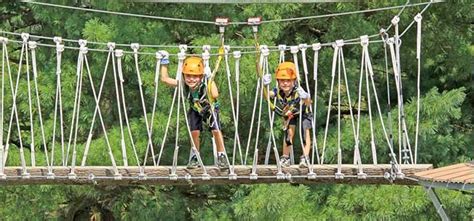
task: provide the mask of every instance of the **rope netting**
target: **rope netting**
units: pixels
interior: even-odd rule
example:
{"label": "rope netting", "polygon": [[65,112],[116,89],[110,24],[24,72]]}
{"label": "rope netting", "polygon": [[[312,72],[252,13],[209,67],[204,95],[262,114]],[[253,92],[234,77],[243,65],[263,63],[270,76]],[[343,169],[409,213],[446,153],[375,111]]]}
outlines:
{"label": "rope netting", "polygon": [[[140,168],[139,179],[147,178],[147,169],[158,166],[170,167],[169,176],[164,178],[175,180],[181,178],[176,172],[183,162],[196,159],[196,169],[203,170],[198,178],[213,179],[207,170],[221,163],[228,166],[230,179],[236,179],[235,167],[248,166],[251,170],[248,179],[258,179],[258,164],[271,165],[273,161],[276,171],[273,177],[277,179],[285,178],[282,162],[277,135],[281,133],[276,129],[279,124],[275,111],[276,98],[264,76],[271,76],[274,68],[285,61],[290,60],[296,65],[297,87],[306,92],[308,99],[313,99],[313,104],[307,105],[300,101],[298,110],[308,109],[311,130],[307,135],[300,129],[298,139],[301,151],[292,142],[288,143],[290,164],[295,164],[295,154],[301,152],[307,171],[307,177],[313,179],[318,176],[314,165],[337,164],[336,180],[345,178],[341,168],[344,163],[357,165],[358,170],[357,177],[363,180],[366,176],[362,164],[378,165],[382,159],[392,166],[391,173],[385,175],[391,180],[405,176],[399,164],[417,164],[420,100],[421,14],[428,8],[429,2],[415,17],[405,30],[399,33],[399,16],[405,7],[414,5],[407,2],[388,27],[373,35],[364,35],[357,38],[325,43],[268,46],[258,44],[258,26],[264,22],[251,23],[255,41],[255,46],[225,46],[224,31],[226,25],[219,25],[221,36],[219,46],[203,45],[201,54],[188,53],[191,48],[195,51],[202,47],[185,45],[169,46],[91,42],[2,31],[0,33],[21,37],[17,40],[0,37],[2,48],[0,177],[7,178],[4,172],[7,167],[21,166],[21,177],[29,178],[28,169],[46,165],[48,178],[54,178],[54,167],[70,168],[68,179],[77,178],[75,171],[78,166],[87,168],[89,157],[100,158],[101,165],[111,166],[115,178],[120,179],[119,167],[135,166]],[[209,120],[213,129],[211,139],[214,163],[207,166],[200,150],[199,135],[197,139],[187,110],[191,109],[187,87],[182,73],[184,60],[190,56],[197,56],[203,58],[207,96],[211,103]],[[404,111],[403,84],[401,75],[400,52],[402,35],[417,23],[417,97],[416,128],[414,133],[409,132]],[[385,54],[385,72],[380,74],[387,77],[388,103],[386,107],[380,101],[369,49],[374,43],[382,43]],[[164,103],[162,98],[171,96],[159,88],[164,71],[168,72],[168,55],[162,51],[154,53],[139,51],[145,47],[163,48],[178,47],[179,53],[169,55],[178,62],[169,64],[176,67],[171,103]],[[50,69],[38,71],[37,56],[50,56],[51,51],[55,52],[55,76],[54,95],[41,95],[41,89],[52,85],[40,85]],[[253,97],[241,97],[241,59],[255,59],[256,73]],[[349,82],[343,50],[348,47],[361,47],[360,75],[357,82]],[[225,74],[229,107],[218,107],[217,101],[213,101],[211,89],[217,73]],[[320,86],[321,77],[319,55],[322,50],[328,50],[332,55],[330,82],[327,89]],[[398,152],[393,139],[389,82],[394,82],[397,100],[397,118]],[[76,74],[72,75],[70,69],[63,70],[63,55],[67,49],[68,54],[77,53]],[[251,116],[244,116],[249,122],[242,122],[241,102],[250,103]],[[18,64],[10,64],[12,47],[21,46]],[[352,141],[342,143],[343,125],[348,126]],[[18,149],[19,164],[15,166],[15,161],[9,154],[13,146]],[[230,123],[223,129],[219,123],[220,115],[227,116]],[[312,79],[307,54],[308,50],[312,50],[313,56]],[[145,63],[151,61],[153,56],[154,70],[141,70]],[[304,120],[302,111],[297,118],[297,128],[303,128]],[[90,156],[91,149],[105,148],[100,156]],[[319,100],[322,89],[329,93],[328,100],[323,102]],[[368,130],[361,130],[362,117],[368,117]],[[54,44],[38,43],[30,38],[52,40]],[[113,123],[103,120],[112,114],[119,119]],[[190,151],[189,157],[182,158],[181,146]],[[362,145],[361,137],[369,135],[369,145]],[[64,102],[73,102],[72,108],[64,109]],[[87,103],[92,101],[94,109],[83,109]],[[352,94],[350,84],[358,86],[358,91]],[[104,45],[108,48],[88,48],[89,45]],[[377,141],[378,122],[381,129],[381,139]],[[111,136],[118,136],[119,143],[109,141]],[[44,105],[53,111],[49,113],[41,112]],[[65,42],[75,43],[79,46],[64,46]],[[370,157],[362,158],[363,151],[369,153]],[[330,139],[335,140],[335,146],[328,145]],[[324,125],[324,131],[316,131],[320,125]],[[343,159],[345,155],[353,155],[353,159]],[[174,129],[173,141],[169,139],[170,133]],[[42,165],[38,165],[38,155],[45,155],[40,157]],[[364,104],[367,115],[361,114]],[[326,116],[318,116],[318,112],[325,112]],[[122,51],[118,46],[131,48]],[[86,134],[86,139],[81,138],[79,134]],[[388,35],[393,26],[393,36]],[[353,154],[343,153],[349,149]],[[46,101],[51,96],[54,102]],[[21,130],[26,125],[29,131]],[[75,85],[64,85],[72,81]],[[357,94],[357,99],[352,98],[353,94]],[[138,86],[132,89],[129,84]],[[210,52],[217,48],[217,53]],[[327,102],[326,107],[320,105]]]}

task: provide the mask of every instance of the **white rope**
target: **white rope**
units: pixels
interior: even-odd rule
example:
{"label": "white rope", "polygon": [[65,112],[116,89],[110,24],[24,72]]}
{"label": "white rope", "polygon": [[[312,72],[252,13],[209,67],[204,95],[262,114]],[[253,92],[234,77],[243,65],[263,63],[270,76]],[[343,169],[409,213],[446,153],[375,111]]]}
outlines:
{"label": "white rope", "polygon": [[9,143],[11,132],[13,120],[15,116],[19,141],[20,145],[20,158],[22,169],[22,175],[28,176],[28,173],[26,169],[26,163],[24,153],[24,149],[23,144],[20,127],[16,101],[21,70],[23,62],[23,56],[27,42],[28,38],[27,34],[22,35],[23,40],[18,67],[18,72],[15,87],[13,83],[10,65],[7,45],[8,39],[4,39],[3,44],[3,50],[4,50],[8,73],[11,92],[12,94],[12,108],[9,123],[8,130],[6,138],[4,151],[2,151],[3,155],[3,160],[2,167],[5,167],[8,157]]}
{"label": "white rope", "polygon": [[383,43],[384,50],[385,70],[386,81],[387,91],[387,115],[388,121],[389,143],[392,147],[394,146],[393,139],[392,120],[391,111],[392,107],[391,106],[390,87],[390,83],[388,63],[388,62],[387,41],[389,36],[385,31],[381,36],[383,40],[384,44]]}
{"label": "white rope", "polygon": [[[252,115],[250,125],[249,133],[247,141],[245,156],[244,162],[245,166],[247,163],[247,159],[250,145],[253,133],[253,129],[255,117],[256,110],[257,108],[257,104],[260,87],[260,82],[259,78],[256,82],[256,88],[254,98],[254,102],[252,111]],[[257,129],[258,131],[258,128]]]}
{"label": "white rope", "polygon": [[[233,54],[235,62],[235,72],[236,92],[236,103],[235,122],[236,126],[238,129],[239,121],[240,99],[240,59],[241,55],[240,51],[234,51]],[[243,159],[244,159],[241,148],[240,144],[239,149],[240,162],[242,166],[244,164]],[[235,166],[235,161],[236,157],[235,156],[235,144],[234,147],[233,160],[232,165]],[[236,137],[239,139],[239,145],[240,143],[240,137]]]}
{"label": "white rope", "polygon": [[45,157],[46,163],[48,167],[48,173],[52,175],[52,165],[49,160],[48,153],[47,145],[44,128],[43,119],[41,109],[41,104],[39,95],[37,78],[38,76],[37,68],[36,55],[36,49],[35,51],[36,46],[36,42],[32,41],[29,42],[29,47],[31,51],[32,64],[33,76],[35,90],[37,105],[37,109],[39,118],[41,134],[45,155]]}
{"label": "white rope", "polygon": [[107,57],[106,63],[104,69],[103,76],[100,85],[98,95],[97,95],[93,81],[86,54],[84,58],[88,76],[96,105],[93,116],[88,137],[83,155],[83,160],[82,158],[81,166],[85,166],[90,145],[92,138],[96,115],[98,114],[100,123],[103,130],[105,141],[106,139],[106,144],[109,151],[109,156],[111,159],[116,175],[118,172],[116,169],[116,164],[107,134],[107,130],[105,126],[100,108],[100,100],[102,93],[102,91],[106,77],[109,64],[110,60],[113,55],[113,49],[111,48],[109,53]]}
{"label": "white rope", "polygon": [[[272,135],[273,137],[274,135],[273,133],[269,138],[267,144],[265,155],[265,159],[264,164],[267,165],[268,165],[270,156],[270,150],[272,146]],[[279,44],[281,45],[278,46],[279,52],[279,64],[283,63],[285,60],[285,55],[286,45]],[[270,121],[269,121],[272,127],[274,126],[275,116],[275,111],[272,111],[270,115]],[[277,96],[274,96],[273,103],[274,106],[276,104]],[[270,98],[268,98],[267,102],[271,101],[270,100]],[[277,146],[276,142],[273,146]],[[276,85],[278,85],[278,81],[277,80]],[[268,95],[270,94],[268,93],[267,93]]]}
{"label": "white rope", "polygon": [[312,45],[312,48],[314,52],[313,61],[313,69],[314,91],[314,96],[313,121],[312,123],[313,127],[313,136],[312,153],[311,162],[314,166],[315,162],[314,159],[316,154],[316,162],[318,165],[321,161],[320,160],[318,147],[317,138],[316,133],[317,135],[317,118],[318,88],[318,68],[319,56],[319,52],[321,48],[321,43],[317,43]]}
{"label": "white rope", "polygon": [[[4,117],[4,95],[5,95],[4,91],[5,87],[4,83],[5,79],[5,51],[6,47],[7,39],[3,37],[0,37],[0,43],[2,43],[2,73],[1,94],[1,101],[0,106],[1,104],[0,113],[0,178],[1,178],[5,177],[4,170],[3,162],[4,160],[4,137],[3,133],[4,127],[3,129]],[[7,62],[9,62],[8,59]]]}
{"label": "white rope", "polygon": [[[122,158],[123,164],[124,166],[128,166],[128,158],[126,149],[125,136],[123,125],[122,112],[120,97],[119,84],[118,80],[120,80],[122,85],[122,79],[117,80],[117,69],[115,63],[115,58],[117,57],[117,64],[119,59],[121,63],[121,61],[120,56],[117,56],[117,51],[114,51],[113,57],[112,58],[112,62],[115,91],[116,97],[117,107],[117,111],[119,119],[120,135],[121,135],[120,144],[122,152]],[[129,135],[134,151],[134,153],[136,157],[136,161],[138,165],[140,165],[133,140],[133,139],[130,132]],[[115,45],[111,42],[109,45],[110,50],[114,50],[113,46]],[[126,112],[125,108],[123,112]],[[121,64],[120,67],[121,69]]]}
{"label": "white rope", "polygon": [[[255,138],[254,155],[253,160],[252,171],[250,175],[251,177],[255,178],[259,175],[255,172],[257,172],[258,158],[258,153],[259,149],[258,148],[258,143],[260,132],[261,126],[260,128],[261,122],[262,109],[263,99],[263,79],[260,75],[258,80],[257,87],[257,92],[259,92],[259,96],[255,99],[259,98],[259,103],[257,121],[256,133]],[[261,73],[263,70],[264,57],[265,57],[264,53],[260,53],[260,57],[258,69],[259,67]],[[260,50],[265,47],[260,46]],[[259,88],[262,87],[261,89]]]}
{"label": "white rope", "polygon": [[[284,176],[280,162],[280,158],[277,147],[275,146],[277,145],[275,137],[273,124],[274,118],[274,113],[271,109],[270,103],[268,102],[267,101],[267,107],[270,125],[270,137],[272,145],[277,167],[277,176],[283,177]],[[270,74],[269,67],[268,56],[269,58],[269,51],[268,49],[265,45],[262,49],[262,54],[264,59],[263,66],[263,71],[262,76],[268,75]],[[264,88],[266,91],[268,97],[270,94],[270,86],[268,85]],[[263,84],[263,77],[262,79],[262,86]],[[270,97],[269,96],[268,101],[269,101]]]}
{"label": "white rope", "polygon": [[25,56],[26,66],[27,88],[28,106],[29,114],[31,143],[30,144],[30,150],[31,166],[34,167],[36,166],[35,153],[35,142],[34,123],[32,105],[33,105],[32,100],[31,89],[30,76],[29,57],[28,52],[29,46],[28,43],[25,47],[26,52]]}
{"label": "white rope", "polygon": [[[160,53],[156,53],[156,65],[155,69],[154,88],[155,86],[154,94],[152,110],[152,113],[149,128],[151,134],[153,131],[153,127],[156,109],[158,96],[159,76],[160,78],[161,62],[162,56]],[[154,154],[153,156],[153,161],[154,165],[156,165],[156,161],[155,160],[156,156]]]}
{"label": "white rope", "polygon": [[62,92],[61,81],[61,65],[62,53],[64,50],[64,45],[61,45],[61,40],[56,38],[56,84],[55,101],[53,121],[52,143],[51,158],[51,165],[54,166],[54,160],[56,133],[58,111],[59,113],[60,134],[61,144],[61,164],[65,166],[65,160],[64,137],[64,127],[63,118],[62,99],[61,90]]}
{"label": "white rope", "polygon": [[416,52],[417,64],[417,100],[416,121],[415,137],[414,158],[414,164],[417,164],[418,143],[419,133],[419,126],[420,108],[421,104],[420,103],[420,89],[421,85],[420,81],[421,71],[421,34],[422,16],[420,13],[416,15],[414,19],[417,23],[417,45],[416,49],[417,53]]}
{"label": "white rope", "polygon": [[182,77],[181,75],[183,62],[185,58],[185,56],[183,55],[179,57],[179,59],[178,66],[176,74],[176,78],[178,85],[177,84],[177,89],[176,91],[178,96],[176,113],[176,119],[175,140],[175,146],[173,155],[172,168],[170,173],[170,177],[174,177],[177,176],[176,173],[177,164],[179,147],[179,120],[180,114],[179,116],[180,110],[180,103],[182,86]]}
{"label": "white rope", "polygon": [[[215,25],[215,22],[211,21],[195,20],[191,19],[175,18],[168,17],[137,14],[120,12],[103,10],[89,8],[85,8],[70,6],[55,4],[48,3],[23,0],[23,2],[45,6],[76,10],[108,14],[135,17],[152,19],[172,21],[185,22],[192,23],[211,24]],[[268,23],[298,21],[313,19],[332,17],[347,15],[359,14],[373,12],[388,10],[396,9],[400,8],[404,9],[408,7],[414,7],[424,5],[430,5],[432,1],[428,2],[424,2],[420,3],[408,4],[386,7],[354,11],[337,13],[326,14],[322,15],[308,16],[292,18],[270,20],[264,21],[260,22],[263,24]],[[245,21],[239,21],[237,22],[229,22],[229,24],[236,25],[245,25],[249,24]],[[438,2],[433,2],[434,3],[439,3]]]}
{"label": "white rope", "polygon": [[[236,148],[238,147],[241,161],[242,161],[242,156],[241,145],[238,130],[237,116],[236,109],[234,104],[234,100],[232,90],[231,77],[231,73],[229,63],[229,56],[230,46],[224,46],[224,57],[226,69],[227,77],[229,92],[231,107],[233,120],[234,122],[234,133],[233,156],[232,172],[233,172],[235,165],[236,152]],[[238,61],[237,64],[239,64]]]}
{"label": "white rope", "polygon": [[[299,124],[300,128],[299,129],[300,138],[303,149],[302,148],[304,158],[308,164],[309,174],[314,174],[313,171],[313,163],[309,160],[309,156],[304,155],[304,142],[303,142],[306,138],[302,136],[306,136],[306,132],[303,126],[303,122],[302,121],[304,113],[305,115],[305,110],[303,110],[302,105],[303,102],[301,100],[300,105],[300,109]],[[308,76],[308,71],[306,55],[306,51],[308,46],[306,44],[302,44],[298,46],[301,52],[303,68],[306,90],[307,93],[310,94],[310,90]],[[314,148],[314,144],[316,139],[316,136],[314,132],[314,128],[310,130],[312,130],[312,147]],[[311,115],[313,111],[311,105],[309,105],[308,107]],[[295,63],[297,66],[297,62],[295,59]],[[313,125],[313,122],[311,122],[311,125]],[[296,74],[299,76],[299,73]],[[314,149],[313,150],[314,153]]]}
{"label": "white rope", "polygon": [[[152,159],[156,158],[155,157],[152,139],[152,132],[150,128],[150,123],[149,125],[147,114],[143,90],[142,86],[143,84],[141,77],[139,68],[138,55],[139,44],[138,43],[134,43],[130,45],[133,50],[134,54],[133,53],[135,63],[135,67],[138,80],[139,89],[144,118],[147,132],[148,139],[148,143],[147,144],[143,163],[144,167],[146,164],[148,155],[148,151],[150,150],[152,155]],[[152,163],[156,166],[154,159]]]}
{"label": "white rope", "polygon": [[369,119],[370,131],[371,139],[370,143],[372,155],[373,163],[375,166],[377,163],[377,155],[375,142],[374,131],[371,103],[371,99],[369,87],[369,70],[373,68],[367,64],[371,62],[370,61],[368,46],[369,45],[368,41],[367,36],[360,36],[362,37],[360,38],[365,40],[363,44],[362,43],[363,50],[365,74],[366,89],[367,97],[367,106],[369,115]]}
{"label": "white rope", "polygon": [[332,98],[333,94],[335,77],[336,73],[337,64],[339,53],[340,48],[336,45],[334,48],[333,58],[332,62],[331,77],[332,78],[331,83],[330,93],[328,103],[327,115],[324,134],[323,143],[323,148],[321,156],[321,160],[320,164],[324,164],[325,151],[326,149],[327,138],[329,126],[330,113],[332,105]]}
{"label": "white rope", "polygon": [[[132,147],[136,162],[138,167],[140,167],[140,172],[139,176],[144,176],[144,168],[146,167],[141,167],[134,139],[133,138],[132,132],[127,112],[127,108],[124,90],[124,86],[123,84],[124,80],[122,70],[123,72],[122,63],[123,51],[119,49],[115,51],[115,55],[117,68],[115,70],[115,59],[112,60],[114,76],[115,87],[116,91],[117,106],[119,114],[119,118],[121,127],[122,141],[123,145],[125,145],[122,122],[121,112],[123,111],[123,117],[124,117],[130,142]],[[122,148],[122,153],[126,152],[123,149],[125,147]]]}
{"label": "white rope", "polygon": [[71,129],[68,143],[67,154],[69,153],[71,142],[73,142],[72,153],[70,176],[75,178],[75,165],[77,152],[76,149],[77,138],[79,118],[81,98],[82,82],[83,71],[84,61],[84,54],[87,53],[87,47],[84,46],[88,43],[86,41],[82,41],[80,45],[81,45],[81,50],[79,51],[78,62],[76,73],[77,77],[76,82],[76,91],[75,102],[73,110],[73,118],[71,122]]}
{"label": "white rope", "polygon": [[365,50],[367,50],[367,48],[366,47],[362,47],[361,62],[360,67],[360,73],[358,91],[358,97],[357,114],[356,135],[356,139],[354,151],[353,162],[354,164],[358,164],[361,163],[360,150],[359,151],[360,141],[360,123],[361,113],[362,93],[362,88],[364,71],[365,61]]}

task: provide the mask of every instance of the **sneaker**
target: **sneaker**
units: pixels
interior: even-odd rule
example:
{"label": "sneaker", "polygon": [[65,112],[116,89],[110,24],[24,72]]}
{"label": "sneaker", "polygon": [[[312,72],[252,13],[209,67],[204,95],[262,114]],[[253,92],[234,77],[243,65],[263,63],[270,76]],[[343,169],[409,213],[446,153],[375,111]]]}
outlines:
{"label": "sneaker", "polygon": [[290,159],[288,157],[282,156],[280,159],[280,163],[281,167],[289,167],[290,165]]}
{"label": "sneaker", "polygon": [[228,164],[226,156],[223,154],[219,156],[218,157],[217,162],[217,166],[222,169],[225,169],[229,168],[229,164]]}
{"label": "sneaker", "polygon": [[306,157],[302,156],[300,159],[299,168],[308,168],[308,163],[306,159]]}
{"label": "sneaker", "polygon": [[187,166],[188,169],[195,169],[199,167],[200,167],[200,165],[196,156],[193,156],[190,160]]}

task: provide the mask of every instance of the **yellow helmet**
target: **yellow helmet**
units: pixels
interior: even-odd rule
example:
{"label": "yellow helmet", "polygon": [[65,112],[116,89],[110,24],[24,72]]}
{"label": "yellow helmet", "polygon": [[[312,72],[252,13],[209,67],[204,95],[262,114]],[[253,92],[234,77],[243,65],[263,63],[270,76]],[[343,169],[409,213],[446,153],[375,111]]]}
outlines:
{"label": "yellow helmet", "polygon": [[280,64],[276,70],[276,79],[281,80],[293,80],[297,78],[296,73],[296,67],[294,63],[292,62],[284,62]]}
{"label": "yellow helmet", "polygon": [[190,57],[187,57],[184,62],[183,67],[182,73],[184,74],[191,75],[203,75],[204,73],[204,64],[202,58],[194,56]]}

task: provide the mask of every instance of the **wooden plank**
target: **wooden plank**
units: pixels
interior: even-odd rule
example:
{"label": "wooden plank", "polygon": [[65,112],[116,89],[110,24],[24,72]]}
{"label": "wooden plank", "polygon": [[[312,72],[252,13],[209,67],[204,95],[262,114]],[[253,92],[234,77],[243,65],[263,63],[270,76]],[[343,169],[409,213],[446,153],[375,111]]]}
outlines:
{"label": "wooden plank", "polygon": [[463,163],[459,163],[461,164],[457,164],[444,167],[434,169],[417,173],[416,175],[422,177],[437,173],[445,171],[450,171],[454,169],[461,168],[462,168],[466,165]]}
{"label": "wooden plank", "polygon": [[[284,179],[276,179],[277,169],[275,165],[259,165],[257,169],[258,179],[250,179],[251,166],[235,166],[235,172],[238,178],[234,180],[229,179],[229,170],[221,170],[213,166],[205,167],[211,179],[206,179],[202,169],[187,169],[183,166],[178,166],[176,172],[177,180],[172,180],[169,175],[171,170],[171,166],[147,166],[144,171],[146,175],[146,179],[139,179],[139,167],[117,167],[122,179],[115,179],[113,167],[108,166],[97,166],[75,167],[76,179],[69,179],[68,175],[70,171],[70,167],[53,167],[54,179],[48,179],[46,175],[48,172],[47,167],[28,167],[29,178],[21,177],[22,171],[21,167],[6,167],[4,172],[6,176],[5,179],[0,179],[0,185],[50,184],[60,184],[85,185],[89,184],[106,185],[139,185],[144,184],[155,185],[159,184],[164,185],[228,184],[247,184],[270,183],[291,183],[314,184],[322,183],[339,184],[390,184],[390,182],[383,177],[385,172],[390,172],[390,165],[386,164],[376,165],[363,165],[363,170],[367,175],[367,179],[358,179],[357,174],[358,170],[356,165],[348,164],[342,166],[342,173],[345,175],[343,179],[335,179],[334,175],[337,170],[337,165],[314,165],[314,171],[317,175],[315,179],[308,179],[308,169],[302,169],[294,166],[283,169]],[[400,165],[406,177],[413,177],[414,173],[427,170],[432,168],[432,164],[419,164],[415,165]],[[396,179],[393,184],[408,185],[416,185],[417,183],[412,179]]]}

